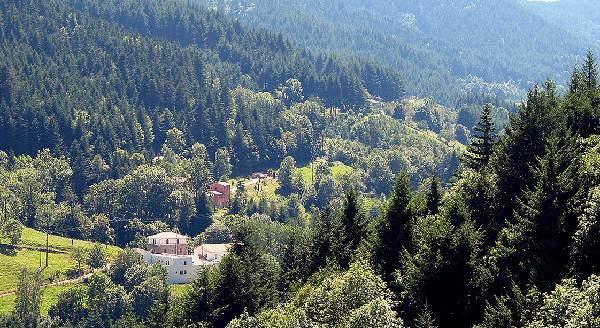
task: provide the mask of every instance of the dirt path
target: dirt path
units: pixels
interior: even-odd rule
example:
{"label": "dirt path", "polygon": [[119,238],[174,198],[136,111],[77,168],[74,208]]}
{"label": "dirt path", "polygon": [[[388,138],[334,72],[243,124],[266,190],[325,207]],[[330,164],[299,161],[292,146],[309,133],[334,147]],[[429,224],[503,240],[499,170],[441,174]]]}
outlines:
{"label": "dirt path", "polygon": [[[94,272],[90,272],[88,273],[76,278],[57,281],[50,283],[46,284],[43,286],[44,288],[49,287],[55,286],[66,285],[80,282],[90,277]],[[0,294],[0,298],[6,297],[14,295],[17,291],[10,291],[12,292],[8,292]]]}

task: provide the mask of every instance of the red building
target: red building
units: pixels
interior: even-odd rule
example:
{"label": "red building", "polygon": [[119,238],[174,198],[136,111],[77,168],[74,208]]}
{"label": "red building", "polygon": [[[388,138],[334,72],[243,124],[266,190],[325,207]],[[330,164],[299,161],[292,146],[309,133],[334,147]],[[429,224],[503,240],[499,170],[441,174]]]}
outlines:
{"label": "red building", "polygon": [[215,182],[209,186],[209,192],[212,198],[213,206],[217,208],[223,208],[229,206],[230,197],[231,193],[231,187],[228,183],[224,182]]}

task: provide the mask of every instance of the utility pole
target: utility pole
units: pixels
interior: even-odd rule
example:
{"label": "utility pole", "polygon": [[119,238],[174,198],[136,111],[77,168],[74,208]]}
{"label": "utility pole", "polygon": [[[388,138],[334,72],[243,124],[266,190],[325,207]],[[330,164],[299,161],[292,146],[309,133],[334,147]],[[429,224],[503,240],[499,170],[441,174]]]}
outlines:
{"label": "utility pole", "polygon": [[49,267],[48,266],[48,261],[49,243],[49,235],[48,228],[47,226],[46,233],[46,247],[45,264],[45,268]]}
{"label": "utility pole", "polygon": [[46,227],[45,231],[46,235],[46,250],[45,261],[45,265],[44,269],[48,267],[49,257],[48,252],[49,254],[49,237],[50,221],[48,213],[45,213],[48,215],[46,218]]}
{"label": "utility pole", "polygon": [[323,156],[324,150],[324,134],[321,134],[321,156]]}

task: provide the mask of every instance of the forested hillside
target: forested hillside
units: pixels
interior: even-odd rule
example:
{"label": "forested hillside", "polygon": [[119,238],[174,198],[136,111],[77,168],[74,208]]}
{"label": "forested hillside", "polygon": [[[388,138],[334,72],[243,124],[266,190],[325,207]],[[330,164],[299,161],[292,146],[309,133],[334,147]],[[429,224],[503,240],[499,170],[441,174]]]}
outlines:
{"label": "forested hillside", "polygon": [[177,127],[184,132],[184,140],[202,142],[213,153],[217,148],[231,146],[234,140],[244,141],[261,150],[259,162],[280,156],[271,152],[282,128],[274,115],[266,115],[247,123],[260,125],[260,130],[231,119],[236,114],[228,108],[234,101],[229,92],[238,85],[255,90],[279,91],[280,97],[287,97],[286,81],[299,80],[298,90],[304,98],[318,97],[328,106],[359,108],[363,106],[368,92],[396,99],[402,95],[402,86],[396,73],[370,64],[345,64],[328,57],[315,57],[304,51],[295,49],[281,36],[264,31],[247,29],[217,14],[201,10],[178,1],[166,3],[149,0],[124,2],[88,1],[57,2],[39,1],[5,1],[0,4],[1,47],[0,84],[2,91],[0,105],[0,148],[8,152],[34,154],[45,147],[70,156],[72,160],[85,161],[99,155],[110,164],[116,163],[115,151],[140,152],[147,158],[160,149],[170,128]]}
{"label": "forested hillside", "polygon": [[351,55],[383,62],[396,69],[405,77],[408,94],[434,97],[445,104],[455,104],[457,95],[464,91],[491,92],[503,98],[520,97],[519,92],[532,86],[533,82],[550,77],[562,83],[566,82],[571,69],[588,46],[577,37],[566,32],[528,11],[515,0],[485,1],[456,0],[450,1],[428,0],[391,1],[379,0],[323,1],[319,0],[299,1],[287,0],[274,2],[261,0],[196,0],[201,3],[218,9],[245,22],[283,32],[290,36],[295,42],[311,49],[343,55]]}
{"label": "forested hillside", "polygon": [[[6,232],[16,220],[28,226],[105,242],[112,241],[124,246],[150,231],[170,227],[195,235],[210,222],[210,211],[204,191],[215,180],[241,176],[263,169],[276,169],[287,155],[295,157],[301,164],[323,157],[353,166],[358,176],[372,176],[367,191],[375,197],[389,193],[395,176],[402,168],[410,171],[414,184],[437,172],[446,182],[454,175],[463,146],[454,139],[466,144],[473,112],[466,111],[461,117],[428,100],[397,100],[404,94],[398,74],[374,63],[341,61],[292,47],[281,34],[244,27],[217,13],[180,1],[86,1],[11,1],[0,2],[1,49],[4,60],[0,64],[0,148],[2,196],[7,205],[4,212]],[[371,94],[384,96],[386,106],[374,108],[365,101]]]}
{"label": "forested hillside", "polygon": [[[193,283],[180,295],[171,294],[162,265],[147,267],[131,249],[120,253],[107,273],[94,273],[85,286],[63,293],[45,317],[26,305],[40,297],[34,274],[22,273],[20,288],[14,313],[0,317],[0,325],[10,327],[36,326],[39,321],[50,327],[241,327],[309,327],[313,326],[360,327],[597,327],[600,323],[600,286],[598,193],[600,172],[600,92],[596,62],[591,52],[579,70],[574,71],[568,92],[560,97],[552,80],[534,88],[510,122],[506,134],[498,136],[492,120],[492,106],[484,107],[457,177],[450,185],[441,184],[435,176],[414,189],[407,174],[399,171],[388,198],[376,199],[360,185],[370,179],[359,175],[334,176],[327,161],[317,165],[314,179],[304,180],[290,156],[281,163],[277,198],[248,199],[250,190],[240,189],[228,210],[206,228],[195,222],[182,220],[189,211],[193,193],[182,188],[168,174],[190,167],[203,168],[202,146],[192,147],[194,157],[187,159],[168,152],[176,143],[165,144],[165,160],[151,166],[142,164],[121,180],[106,180],[92,187],[83,207],[68,211],[67,202],[55,207],[50,200],[66,179],[63,161],[42,153],[35,159],[23,157],[1,162],[0,170],[10,190],[19,190],[8,207],[10,218],[27,217],[12,210],[29,212],[35,225],[61,215],[56,223],[71,225],[93,213],[94,232],[110,232],[91,236],[111,239],[115,234],[132,247],[146,241],[139,237],[176,226],[190,234],[200,232],[196,242],[232,242],[235,246],[219,264],[199,271]],[[41,194],[27,197],[28,188],[19,189],[19,179],[32,176],[31,182],[41,180]],[[111,231],[111,218],[130,215],[128,225]],[[146,224],[154,216],[162,220]]]}
{"label": "forested hillside", "polygon": [[[109,328],[166,327],[205,328],[336,327],[342,328],[525,327],[600,328],[600,88],[595,50],[583,51],[580,40],[530,12],[517,0],[298,1],[104,0],[0,0],[0,265],[5,291],[15,291],[14,295],[0,294],[0,328]],[[95,267],[72,288],[52,291],[52,304],[43,303],[44,281],[82,273]],[[175,248],[188,246],[189,257],[154,248],[157,233],[176,237]],[[194,251],[208,244],[224,251],[211,262]],[[57,264],[43,266],[40,247],[56,254]],[[189,275],[191,283],[174,288],[172,275]],[[538,81],[516,102],[528,81]],[[114,251],[107,266],[105,248]]]}
{"label": "forested hillside", "polygon": [[589,41],[589,44],[600,45],[600,2],[593,0],[580,0],[544,1],[531,1],[521,0],[528,9],[538,14],[546,19],[550,22],[564,29]]}

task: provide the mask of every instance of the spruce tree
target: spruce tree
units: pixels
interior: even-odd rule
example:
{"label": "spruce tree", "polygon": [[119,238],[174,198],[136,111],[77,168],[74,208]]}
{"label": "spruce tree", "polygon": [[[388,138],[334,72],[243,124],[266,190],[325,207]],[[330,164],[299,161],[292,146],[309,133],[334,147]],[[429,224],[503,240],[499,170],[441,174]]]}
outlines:
{"label": "spruce tree", "polygon": [[345,234],[344,237],[344,245],[348,253],[346,255],[342,260],[341,265],[346,268],[349,267],[352,255],[359,245],[363,234],[363,222],[364,220],[360,212],[358,197],[357,193],[351,188],[346,194],[342,216],[342,221]]}
{"label": "spruce tree", "polygon": [[574,94],[584,89],[585,81],[582,71],[576,66],[575,66],[572,72],[571,76],[571,80],[569,86],[569,92],[570,94]]}
{"label": "spruce tree", "polygon": [[344,236],[342,224],[338,216],[333,213],[332,208],[328,206],[315,218],[315,225],[313,229],[312,244],[314,248],[311,271],[315,272],[328,265],[339,265],[343,263],[342,258],[346,256],[346,251],[342,243]]}
{"label": "spruce tree", "polygon": [[492,108],[491,104],[484,105],[484,107],[479,120],[474,129],[475,132],[471,144],[468,148],[468,152],[465,156],[465,162],[466,166],[474,170],[480,171],[483,168],[489,163],[497,137],[495,134],[496,131],[494,125],[491,114]]}
{"label": "spruce tree", "polygon": [[399,266],[402,250],[411,248],[411,235],[410,230],[413,217],[413,212],[409,206],[412,198],[412,193],[410,189],[410,181],[406,173],[402,173],[397,181],[391,198],[388,204],[388,207],[378,223],[376,232],[377,236],[375,253],[376,263],[380,264],[384,279],[391,282],[393,279],[393,273]]}
{"label": "spruce tree", "polygon": [[436,328],[437,326],[433,315],[429,309],[427,304],[425,304],[425,306],[421,313],[420,312],[416,318],[415,317],[415,322],[414,327],[417,328]]}
{"label": "spruce tree", "polygon": [[596,90],[598,83],[597,79],[598,75],[598,69],[595,57],[592,51],[589,49],[583,66],[582,72],[586,88],[588,92],[592,92]]}
{"label": "spruce tree", "polygon": [[435,176],[431,181],[430,187],[427,196],[427,204],[428,214],[433,215],[439,213],[439,209],[441,200],[441,195],[439,187],[439,179]]}
{"label": "spruce tree", "polygon": [[499,263],[498,267],[511,271],[500,275],[504,277],[514,277],[519,287],[532,283],[546,291],[560,280],[560,276],[567,268],[570,261],[569,250],[574,232],[573,220],[565,217],[568,198],[565,187],[561,184],[561,180],[564,176],[563,172],[573,160],[570,156],[563,135],[567,132],[561,131],[551,137],[547,146],[545,155],[540,159],[533,170],[536,181],[534,186],[525,192],[524,196],[518,201],[519,206],[516,210],[516,222],[504,229],[499,237],[498,254],[506,254]]}

